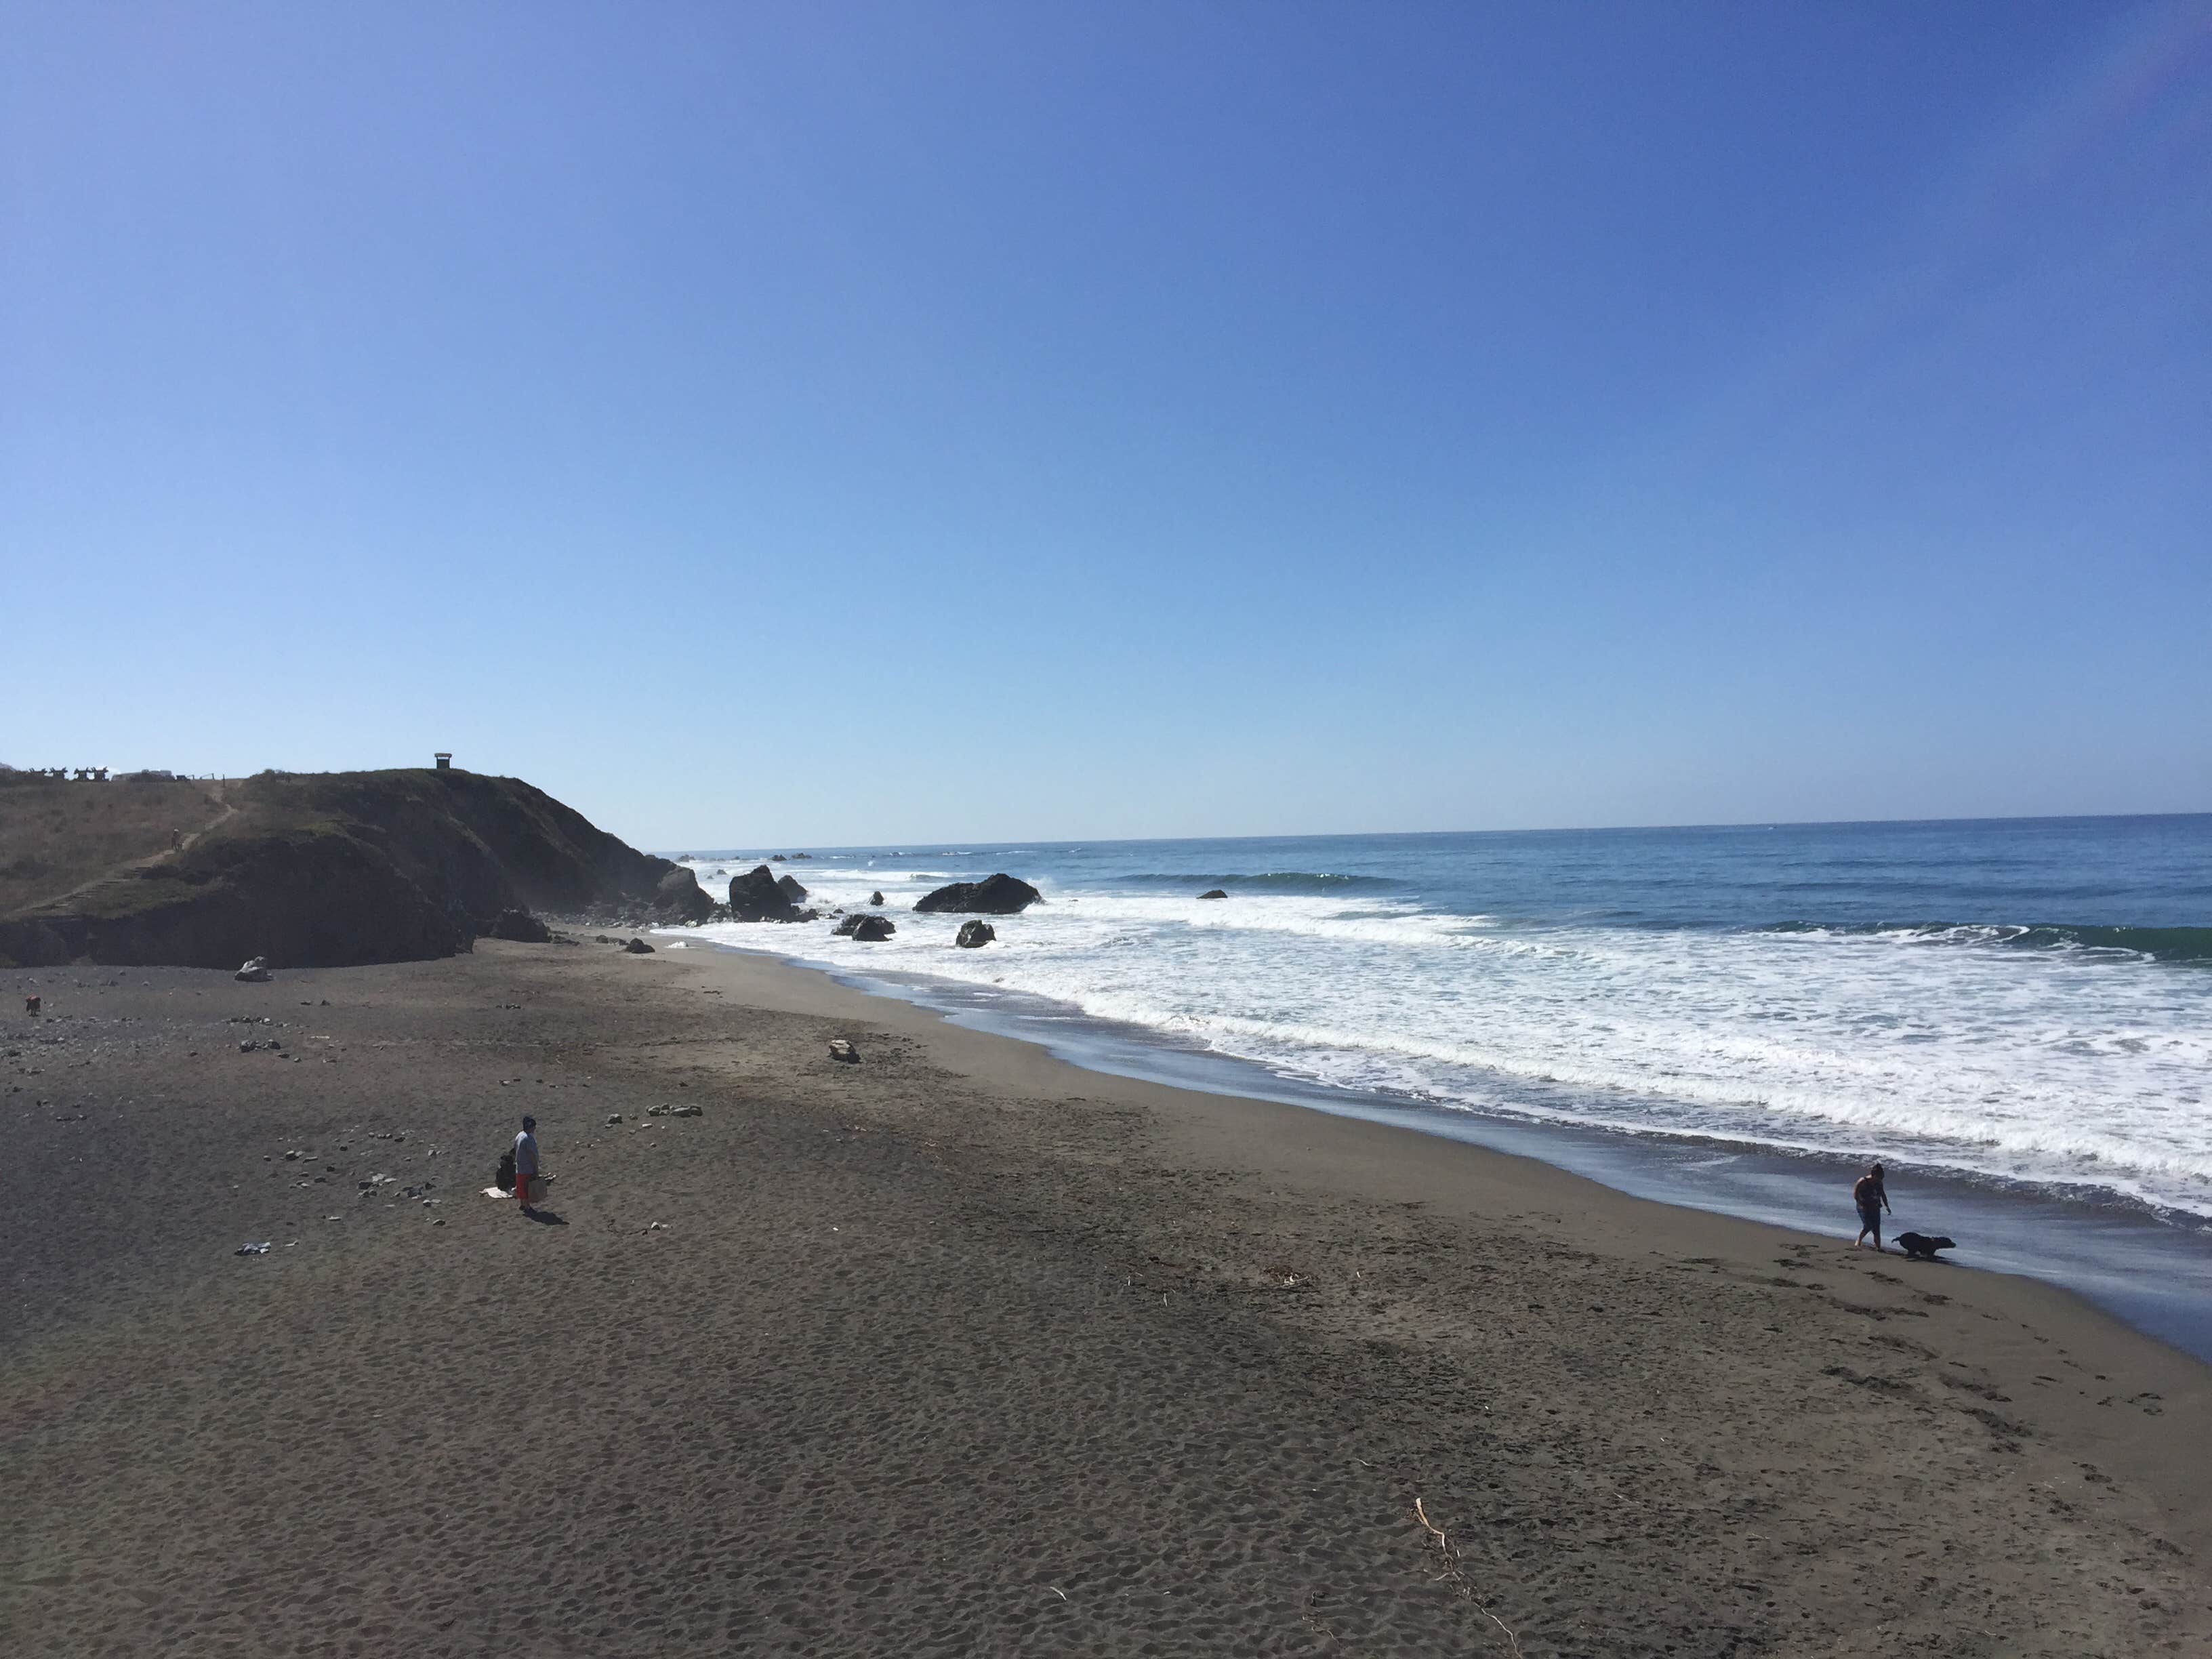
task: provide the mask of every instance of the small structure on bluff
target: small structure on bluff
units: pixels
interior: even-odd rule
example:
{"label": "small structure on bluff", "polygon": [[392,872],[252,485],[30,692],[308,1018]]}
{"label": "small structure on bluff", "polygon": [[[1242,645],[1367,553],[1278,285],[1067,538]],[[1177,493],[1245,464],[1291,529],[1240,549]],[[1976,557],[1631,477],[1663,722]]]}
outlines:
{"label": "small structure on bluff", "polygon": [[437,751],[434,755],[435,769],[441,771],[452,769],[452,754],[448,751]]}

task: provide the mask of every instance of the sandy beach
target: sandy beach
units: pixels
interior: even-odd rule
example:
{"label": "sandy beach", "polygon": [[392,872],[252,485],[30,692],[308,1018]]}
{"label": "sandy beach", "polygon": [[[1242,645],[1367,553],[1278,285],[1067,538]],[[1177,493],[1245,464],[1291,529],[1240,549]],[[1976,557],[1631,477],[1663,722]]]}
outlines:
{"label": "sandy beach", "polygon": [[[0,1630],[21,1654],[342,1653],[2134,1655],[2212,1651],[2212,1372],[2047,1285],[1850,1250],[1848,1206],[1822,1237],[1641,1202],[1540,1164],[1387,1127],[1077,1071],[1033,1048],[757,957],[488,942],[445,962],[285,972],[264,985],[178,968],[10,970],[0,1065],[6,1316],[0,1341]],[[540,1223],[480,1194],[524,1111],[536,1114],[554,1194]]]}

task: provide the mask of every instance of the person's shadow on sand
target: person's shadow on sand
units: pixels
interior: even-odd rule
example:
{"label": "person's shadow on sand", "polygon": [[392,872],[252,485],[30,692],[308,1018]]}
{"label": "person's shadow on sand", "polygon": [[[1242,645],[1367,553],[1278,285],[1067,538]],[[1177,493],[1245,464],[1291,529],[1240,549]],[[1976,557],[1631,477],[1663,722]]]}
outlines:
{"label": "person's shadow on sand", "polygon": [[522,1212],[523,1217],[527,1220],[544,1224],[562,1226],[568,1224],[559,1214],[543,1208],[531,1208]]}

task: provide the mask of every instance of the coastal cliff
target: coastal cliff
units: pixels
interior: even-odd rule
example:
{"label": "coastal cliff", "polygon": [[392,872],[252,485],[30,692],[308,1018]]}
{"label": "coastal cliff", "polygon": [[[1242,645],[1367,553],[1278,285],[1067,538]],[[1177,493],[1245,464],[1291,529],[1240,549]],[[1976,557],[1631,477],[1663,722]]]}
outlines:
{"label": "coastal cliff", "polygon": [[[264,774],[222,787],[227,814],[175,849],[115,868],[75,888],[0,915],[0,963],[32,966],[68,963],[230,967],[257,955],[277,967],[338,966],[423,959],[465,952],[501,911],[651,901],[673,865],[635,850],[526,781],[454,770],[407,769],[314,775]],[[95,819],[122,785],[55,783],[76,812]],[[0,819],[0,854],[9,829]]]}

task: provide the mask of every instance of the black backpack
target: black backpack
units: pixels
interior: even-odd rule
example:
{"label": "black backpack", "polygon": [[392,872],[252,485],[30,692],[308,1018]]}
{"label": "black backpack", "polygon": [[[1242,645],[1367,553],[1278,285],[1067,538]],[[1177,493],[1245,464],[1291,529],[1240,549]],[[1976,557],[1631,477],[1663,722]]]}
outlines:
{"label": "black backpack", "polygon": [[494,1182],[500,1191],[513,1192],[516,1184],[515,1158],[514,1150],[510,1149],[501,1155]]}

